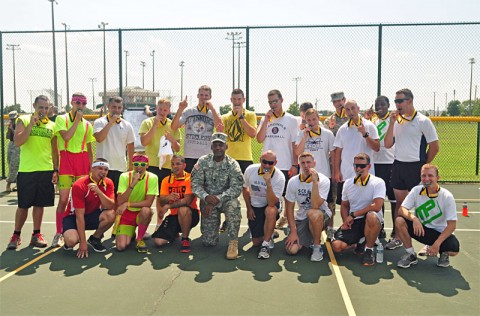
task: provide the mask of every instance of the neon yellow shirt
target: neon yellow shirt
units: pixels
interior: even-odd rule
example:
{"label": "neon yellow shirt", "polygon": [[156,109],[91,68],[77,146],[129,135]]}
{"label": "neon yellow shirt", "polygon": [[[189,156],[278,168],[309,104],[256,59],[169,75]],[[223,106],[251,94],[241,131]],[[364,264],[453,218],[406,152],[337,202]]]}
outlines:
{"label": "neon yellow shirt", "polygon": [[72,153],[86,152],[87,148],[86,144],[96,141],[93,135],[93,129],[90,123],[84,119],[79,123],[75,132],[72,138],[66,143],[59,132],[69,130],[73,125],[73,120],[69,117],[69,113],[57,116],[55,123],[55,131],[57,135],[58,151],[67,150]]}
{"label": "neon yellow shirt", "polygon": [[[20,147],[20,155],[19,172],[51,171],[53,169],[51,140],[55,134],[55,123],[49,121],[45,124],[41,123],[33,126],[27,141]],[[21,120],[26,128],[30,124],[31,116],[29,115],[18,117],[18,120]]]}
{"label": "neon yellow shirt", "polygon": [[[150,172],[146,172],[144,177],[135,185],[128,199],[129,203],[142,201],[146,199],[146,196],[151,195],[155,196],[159,195],[158,182],[158,177],[154,174]],[[128,171],[130,172],[125,172],[120,175],[118,188],[116,193],[120,194],[126,191],[132,181],[133,171]],[[129,210],[132,211],[140,211],[141,208],[130,207]]]}
{"label": "neon yellow shirt", "polygon": [[[161,137],[165,135],[165,131],[169,132],[177,141],[180,141],[181,137],[179,130],[173,131],[171,128],[171,120],[167,118],[165,125],[160,124],[157,128],[151,141],[146,147],[145,145],[145,151],[149,158],[149,166],[159,167],[159,159],[158,155]],[[151,128],[153,126],[155,117],[151,117],[144,120],[141,125],[139,131],[139,135],[147,133]],[[167,169],[171,169],[170,157],[168,157],[162,167]]]}
{"label": "neon yellow shirt", "polygon": [[[230,113],[222,115],[222,121],[225,126],[224,133],[228,135],[227,141],[228,147],[226,154],[237,160],[252,161],[252,150],[251,146],[252,138],[246,133],[241,125],[241,122],[230,111]],[[244,109],[244,116],[246,120],[252,127],[257,128],[257,122],[255,113]]]}

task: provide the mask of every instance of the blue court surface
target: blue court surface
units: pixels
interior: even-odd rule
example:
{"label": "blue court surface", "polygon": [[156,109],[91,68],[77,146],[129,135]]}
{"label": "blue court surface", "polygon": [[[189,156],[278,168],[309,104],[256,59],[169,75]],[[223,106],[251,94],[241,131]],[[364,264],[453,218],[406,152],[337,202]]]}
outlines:
{"label": "blue court surface", "polygon": [[[324,259],[320,262],[310,262],[310,249],[304,249],[298,256],[288,256],[283,249],[285,232],[280,230],[270,260],[257,260],[257,250],[252,247],[247,227],[246,208],[242,209],[243,217],[239,242],[239,259],[226,261],[225,256],[228,240],[225,232],[221,234],[220,244],[214,248],[202,247],[198,225],[192,232],[192,253],[179,253],[179,242],[158,249],[148,240],[149,253],[137,253],[133,246],[123,253],[116,252],[109,231],[103,241],[108,250],[103,254],[90,250],[88,259],[76,259],[74,251],[67,251],[61,248],[33,248],[28,245],[32,228],[31,213],[22,232],[23,244],[15,251],[5,249],[13,230],[17,199],[16,192],[0,194],[0,279],[0,315],[267,315],[480,315],[480,185],[443,185],[454,193],[457,203],[458,220],[456,233],[461,245],[460,255],[450,258],[451,266],[447,268],[436,267],[437,258],[419,257],[419,264],[408,269],[397,268],[396,263],[404,252],[404,247],[385,252],[385,262],[366,268],[360,264],[361,257],[351,251],[333,255],[329,243],[324,244]],[[50,244],[55,231],[55,207],[45,209],[42,231]],[[386,229],[388,234],[393,227],[387,202]],[[462,202],[468,202],[468,217],[462,216]],[[418,252],[422,246],[415,242],[414,249]],[[335,227],[339,225],[341,217],[336,217]],[[153,232],[154,226],[150,226],[149,232]]]}

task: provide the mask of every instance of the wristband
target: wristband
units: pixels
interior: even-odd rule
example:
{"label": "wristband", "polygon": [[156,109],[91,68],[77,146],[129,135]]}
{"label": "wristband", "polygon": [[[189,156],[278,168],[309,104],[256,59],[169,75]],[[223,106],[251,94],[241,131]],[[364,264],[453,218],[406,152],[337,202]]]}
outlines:
{"label": "wristband", "polygon": [[363,138],[367,138],[369,135],[369,134],[367,131],[363,136]]}
{"label": "wristband", "polygon": [[58,173],[58,169],[54,169],[53,171],[54,173]]}

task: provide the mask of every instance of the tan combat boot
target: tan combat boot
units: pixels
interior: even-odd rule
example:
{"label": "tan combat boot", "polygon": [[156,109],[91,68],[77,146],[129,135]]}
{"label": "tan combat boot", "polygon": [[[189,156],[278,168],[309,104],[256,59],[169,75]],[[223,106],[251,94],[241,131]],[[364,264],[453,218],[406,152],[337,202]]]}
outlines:
{"label": "tan combat boot", "polygon": [[230,240],[229,243],[227,252],[226,257],[227,259],[232,260],[236,259],[238,256],[238,240]]}

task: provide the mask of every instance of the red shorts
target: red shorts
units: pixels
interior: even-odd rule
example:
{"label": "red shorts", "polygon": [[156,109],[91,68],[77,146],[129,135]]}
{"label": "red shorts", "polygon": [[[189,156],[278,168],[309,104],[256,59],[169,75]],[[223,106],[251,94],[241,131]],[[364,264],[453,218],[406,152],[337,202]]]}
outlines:
{"label": "red shorts", "polygon": [[127,209],[122,213],[119,225],[125,225],[132,226],[136,227],[138,222],[137,217],[139,213],[138,211],[134,212]]}
{"label": "red shorts", "polygon": [[80,176],[89,174],[90,168],[90,162],[89,157],[87,152],[73,153],[64,150],[60,152],[60,156],[59,175]]}

